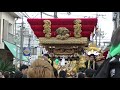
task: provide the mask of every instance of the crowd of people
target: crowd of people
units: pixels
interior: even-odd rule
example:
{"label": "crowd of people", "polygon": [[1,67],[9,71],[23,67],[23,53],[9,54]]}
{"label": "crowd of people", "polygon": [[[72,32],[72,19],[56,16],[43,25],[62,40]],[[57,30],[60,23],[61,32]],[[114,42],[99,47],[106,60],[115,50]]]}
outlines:
{"label": "crowd of people", "polygon": [[[99,66],[96,62],[96,56],[93,54],[88,55],[87,57],[89,57],[87,61],[86,59],[85,66],[87,67],[83,68],[78,68],[80,69],[76,72],[72,71],[68,73],[70,73],[70,75],[68,75],[67,69],[64,69],[62,68],[59,70],[54,67],[54,61],[56,60],[50,60],[49,54],[44,54],[44,55],[40,57],[40,58],[36,60],[29,66],[25,65],[21,65],[20,68],[12,72],[7,72],[9,71],[2,72],[1,70],[0,75],[0,77],[3,78],[93,78],[95,76],[97,69],[98,71]],[[63,61],[64,61],[66,60],[61,61],[63,60],[58,59],[60,60],[57,60],[63,64],[59,64],[63,67],[64,67]],[[66,58],[62,58],[64,59]]]}
{"label": "crowd of people", "polygon": [[[5,71],[5,72],[0,71],[0,78],[92,78],[96,70],[92,69],[93,67],[92,61],[93,62],[95,58],[94,55],[91,55],[90,58],[91,62],[90,60],[90,68],[86,67],[85,71],[81,71],[81,69],[79,72],[71,74],[71,76],[69,77],[67,76],[67,72],[66,70],[62,70],[62,68],[59,72],[56,68],[53,67],[53,63],[52,63],[48,60],[48,56],[45,54],[44,56],[34,61],[30,66],[24,65],[23,65],[19,68],[20,69],[12,72]],[[98,68],[97,66],[97,62],[96,65],[96,69]],[[89,62],[86,62],[86,66],[88,63]]]}

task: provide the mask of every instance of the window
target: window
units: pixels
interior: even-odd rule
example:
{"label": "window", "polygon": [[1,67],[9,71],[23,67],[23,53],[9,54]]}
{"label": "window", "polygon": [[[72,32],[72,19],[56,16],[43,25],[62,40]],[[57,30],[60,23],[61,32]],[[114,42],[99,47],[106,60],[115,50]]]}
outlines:
{"label": "window", "polygon": [[8,29],[9,29],[8,32],[12,34],[13,34],[13,25],[10,23],[9,22]]}

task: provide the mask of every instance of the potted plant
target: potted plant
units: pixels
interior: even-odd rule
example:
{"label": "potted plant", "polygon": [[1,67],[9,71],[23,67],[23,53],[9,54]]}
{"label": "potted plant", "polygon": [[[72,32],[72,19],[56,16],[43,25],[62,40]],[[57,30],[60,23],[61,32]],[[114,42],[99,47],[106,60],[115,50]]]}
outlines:
{"label": "potted plant", "polygon": [[5,71],[9,71],[10,72],[15,71],[15,67],[11,61],[7,59],[8,60],[4,60],[0,59],[0,70],[4,72]]}

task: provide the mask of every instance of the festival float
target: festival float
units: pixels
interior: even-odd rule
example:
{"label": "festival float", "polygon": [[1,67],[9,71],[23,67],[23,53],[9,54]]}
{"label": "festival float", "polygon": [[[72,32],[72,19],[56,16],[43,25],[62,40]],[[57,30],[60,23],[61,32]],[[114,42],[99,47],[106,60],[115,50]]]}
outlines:
{"label": "festival float", "polygon": [[96,45],[96,43],[92,42],[93,43],[89,43],[88,47],[85,47],[85,53],[86,51],[87,55],[94,54],[96,57],[96,62],[100,62],[99,61],[104,59],[104,54],[103,56],[104,53],[100,47],[99,49]]}
{"label": "festival float", "polygon": [[[95,29],[97,24],[97,18],[63,18],[47,19],[31,18],[27,19],[27,20],[30,25],[32,30],[33,30],[35,35],[39,38],[40,44],[41,45],[46,48],[47,52],[48,50],[49,55],[53,55],[51,57],[62,59],[62,60],[65,59],[65,66],[63,63],[63,66],[71,71],[76,71],[76,65],[81,67],[85,67],[84,66],[85,57],[83,55],[85,47],[88,47],[90,39],[90,36],[93,35]],[[60,65],[58,63],[55,67],[58,69]],[[57,60],[55,61],[59,63],[59,60]],[[56,66],[59,65],[58,67]],[[71,67],[73,68],[68,68]],[[80,61],[82,62],[79,62]]]}

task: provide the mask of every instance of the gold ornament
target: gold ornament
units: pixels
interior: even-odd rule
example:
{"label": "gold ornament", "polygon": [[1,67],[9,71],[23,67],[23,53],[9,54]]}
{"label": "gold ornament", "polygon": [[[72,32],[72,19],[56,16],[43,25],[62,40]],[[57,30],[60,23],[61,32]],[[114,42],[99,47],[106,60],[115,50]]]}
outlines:
{"label": "gold ornament", "polygon": [[99,53],[101,49],[96,46],[96,43],[90,43],[88,47],[86,48],[85,48],[87,53],[90,52],[92,54],[96,53],[95,52]]}
{"label": "gold ornament", "polygon": [[86,57],[81,55],[80,57],[79,64],[79,68],[86,68],[85,61],[86,63]]}
{"label": "gold ornament", "polygon": [[81,22],[81,20],[74,20],[74,24],[76,24],[72,27],[74,27],[74,34],[75,38],[80,38],[81,36],[80,32],[81,33],[82,32],[81,27],[82,27]]}
{"label": "gold ornament", "polygon": [[90,69],[90,60],[88,60],[88,69]]}
{"label": "gold ornament", "polygon": [[52,37],[51,36],[51,21],[49,20],[44,20],[43,23],[44,21],[43,29],[44,27],[43,33],[45,33],[45,37],[48,38]]}
{"label": "gold ornament", "polygon": [[104,59],[103,53],[100,48],[99,49],[96,45],[96,43],[90,43],[88,47],[86,48],[85,48],[87,53],[90,54],[88,53],[93,54],[95,55],[95,51],[97,53],[96,56],[96,61],[98,61],[102,59],[103,57]]}
{"label": "gold ornament", "polygon": [[69,30],[65,27],[59,27],[56,31],[58,35],[57,34],[56,38],[62,40],[68,39],[70,35],[69,34]]}

